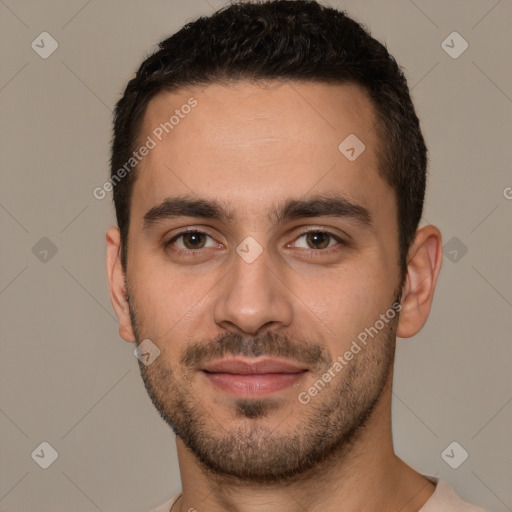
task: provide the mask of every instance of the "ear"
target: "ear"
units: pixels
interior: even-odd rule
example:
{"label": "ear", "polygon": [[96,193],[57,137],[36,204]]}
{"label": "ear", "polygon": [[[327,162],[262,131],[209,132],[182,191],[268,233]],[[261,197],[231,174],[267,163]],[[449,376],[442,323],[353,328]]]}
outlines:
{"label": "ear", "polygon": [[409,250],[406,279],[402,291],[402,307],[397,332],[398,337],[407,338],[413,336],[419,332],[427,320],[433,299],[437,280],[442,264],[442,237],[439,229],[431,225],[427,225],[417,231],[414,241]]}
{"label": "ear", "polygon": [[106,269],[110,292],[110,299],[119,322],[119,335],[126,341],[131,342],[135,342],[135,336],[132,328],[127,297],[125,279],[125,273],[121,263],[121,245],[119,228],[115,227],[110,227],[106,234],[107,249],[106,262]]}

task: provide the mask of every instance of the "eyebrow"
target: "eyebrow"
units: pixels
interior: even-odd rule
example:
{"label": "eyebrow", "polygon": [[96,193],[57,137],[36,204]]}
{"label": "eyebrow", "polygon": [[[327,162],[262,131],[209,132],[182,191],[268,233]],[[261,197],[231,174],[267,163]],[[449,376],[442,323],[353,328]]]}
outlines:
{"label": "eyebrow", "polygon": [[[281,205],[272,209],[268,216],[270,223],[274,226],[285,222],[302,218],[323,217],[345,218],[355,221],[363,227],[373,227],[373,221],[368,209],[344,197],[324,195],[319,195],[304,199],[288,199]],[[225,224],[233,223],[236,219],[236,213],[217,200],[195,199],[185,196],[167,198],[160,204],[150,209],[143,217],[144,229],[148,229],[158,222],[184,216],[207,219],[217,220]]]}

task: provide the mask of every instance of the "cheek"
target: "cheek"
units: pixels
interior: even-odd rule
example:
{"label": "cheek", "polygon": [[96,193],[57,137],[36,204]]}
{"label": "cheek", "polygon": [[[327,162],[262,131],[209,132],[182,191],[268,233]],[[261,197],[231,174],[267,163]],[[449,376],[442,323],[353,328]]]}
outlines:
{"label": "cheek", "polygon": [[393,284],[383,269],[376,265],[365,268],[340,270],[332,274],[328,282],[328,287],[310,287],[308,292],[303,290],[302,295],[304,306],[304,318],[307,318],[306,322],[313,322],[321,332],[325,332],[331,355],[337,355],[350,345],[351,341],[366,328],[373,325],[380,315],[386,312],[393,303]]}
{"label": "cheek", "polygon": [[180,269],[165,262],[162,258],[147,254],[132,257],[132,264],[129,283],[134,305],[139,323],[148,337],[152,336],[156,339],[166,343],[170,340],[184,337],[182,333],[194,329],[190,326],[204,321],[211,316],[211,298],[215,292],[215,283],[219,282],[219,277],[213,272],[207,272],[200,275],[195,274],[190,269]]}

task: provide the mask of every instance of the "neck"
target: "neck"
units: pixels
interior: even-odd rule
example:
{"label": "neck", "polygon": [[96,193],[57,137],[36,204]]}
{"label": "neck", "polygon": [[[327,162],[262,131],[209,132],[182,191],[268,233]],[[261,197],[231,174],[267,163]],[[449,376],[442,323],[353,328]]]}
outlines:
{"label": "neck", "polygon": [[178,436],[177,446],[183,490],[182,497],[175,508],[177,512],[192,510],[207,510],[211,512],[257,512],[278,510],[282,512],[311,512],[321,510],[325,512],[386,511],[417,512],[430,497],[435,489],[434,485],[398,458],[393,451],[390,419],[391,387],[387,385],[382,396],[365,426],[351,445],[342,447],[322,464],[289,481],[265,485],[242,482],[230,476],[212,474],[204,469]]}

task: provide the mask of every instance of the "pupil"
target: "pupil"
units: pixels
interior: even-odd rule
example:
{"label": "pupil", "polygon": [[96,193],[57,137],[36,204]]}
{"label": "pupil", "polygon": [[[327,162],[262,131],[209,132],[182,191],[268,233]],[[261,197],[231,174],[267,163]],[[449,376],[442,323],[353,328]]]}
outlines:
{"label": "pupil", "polygon": [[191,232],[193,233],[187,233],[184,237],[184,241],[185,245],[189,248],[195,248],[199,247],[197,242],[199,242],[199,246],[201,241],[200,239],[203,235],[201,233],[195,232]]}
{"label": "pupil", "polygon": [[[317,246],[316,248],[324,248],[328,246],[328,240],[329,236],[324,233],[310,233],[308,236],[308,243],[310,243]],[[318,245],[321,245],[321,247],[318,247]]]}

